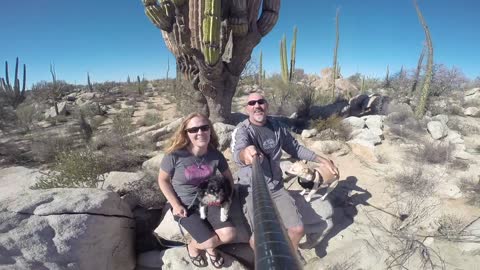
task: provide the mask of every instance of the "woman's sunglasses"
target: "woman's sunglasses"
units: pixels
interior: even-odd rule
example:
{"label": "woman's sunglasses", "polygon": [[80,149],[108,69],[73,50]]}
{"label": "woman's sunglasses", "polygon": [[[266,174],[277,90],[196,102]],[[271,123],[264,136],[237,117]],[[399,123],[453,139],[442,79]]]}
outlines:
{"label": "woman's sunglasses", "polygon": [[246,103],[250,106],[254,106],[257,102],[260,105],[262,105],[266,103],[267,103],[265,99],[261,99],[257,100],[251,100]]}
{"label": "woman's sunglasses", "polygon": [[204,126],[193,127],[185,129],[188,133],[197,133],[200,129],[203,132],[205,132],[210,130],[210,126],[208,125],[202,125]]}

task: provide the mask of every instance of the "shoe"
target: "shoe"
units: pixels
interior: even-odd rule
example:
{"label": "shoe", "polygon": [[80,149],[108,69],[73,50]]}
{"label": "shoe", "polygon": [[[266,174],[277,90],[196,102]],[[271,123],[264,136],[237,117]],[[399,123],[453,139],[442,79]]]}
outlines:
{"label": "shoe", "polygon": [[209,258],[210,262],[214,267],[218,269],[222,267],[224,263],[224,259],[219,252],[215,252],[215,254],[211,254],[207,252],[206,253]]}
{"label": "shoe", "polygon": [[205,259],[200,252],[197,256],[194,256],[190,255],[189,250],[187,245],[187,253],[193,265],[200,268],[206,267],[208,265],[206,260]]}

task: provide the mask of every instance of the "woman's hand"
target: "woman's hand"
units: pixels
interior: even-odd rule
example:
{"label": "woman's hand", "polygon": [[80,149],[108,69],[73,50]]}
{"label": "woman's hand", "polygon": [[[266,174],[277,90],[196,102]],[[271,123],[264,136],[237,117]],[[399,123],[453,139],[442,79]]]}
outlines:
{"label": "woman's hand", "polygon": [[320,157],[319,157],[317,161],[319,163],[319,167],[324,167],[328,169],[332,174],[338,176],[339,178],[339,172],[338,168],[337,168],[332,160]]}
{"label": "woman's hand", "polygon": [[187,217],[187,212],[186,208],[181,205],[175,205],[177,206],[172,206],[172,212],[174,216],[185,217]]}

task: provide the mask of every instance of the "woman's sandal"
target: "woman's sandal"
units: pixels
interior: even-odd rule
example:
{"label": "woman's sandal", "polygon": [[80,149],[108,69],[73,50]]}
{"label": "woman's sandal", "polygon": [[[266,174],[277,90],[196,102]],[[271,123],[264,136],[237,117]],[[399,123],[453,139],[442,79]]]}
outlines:
{"label": "woman's sandal", "polygon": [[218,269],[222,267],[224,263],[224,259],[219,252],[215,252],[215,254],[213,255],[208,252],[206,252],[206,253],[209,258],[210,262],[214,267]]}
{"label": "woman's sandal", "polygon": [[188,245],[187,247],[187,253],[193,265],[200,268],[206,267],[208,265],[206,260],[205,259],[200,252],[197,256],[191,256],[189,252]]}

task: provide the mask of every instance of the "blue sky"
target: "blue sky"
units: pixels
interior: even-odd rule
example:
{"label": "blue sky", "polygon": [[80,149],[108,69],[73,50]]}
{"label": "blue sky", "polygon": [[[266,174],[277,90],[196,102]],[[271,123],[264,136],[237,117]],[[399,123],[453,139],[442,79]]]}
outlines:
{"label": "blue sky", "polygon": [[[153,26],[144,14],[141,0],[88,0],[76,1],[54,0],[2,0],[0,22],[2,26],[2,40],[0,44],[0,59],[2,63],[7,59],[12,67],[16,56],[20,56],[20,62],[27,64],[27,85],[42,80],[51,80],[49,65],[53,62],[56,68],[57,78],[74,83],[85,84],[87,71],[95,82],[108,80],[125,81],[128,75],[133,78],[139,75],[151,79],[165,77],[168,59],[170,59],[170,77],[174,74],[174,58],[165,46],[159,30]],[[411,0],[283,0],[278,23],[256,48],[252,56],[258,59],[259,51],[263,51],[267,74],[279,72],[279,42],[283,34],[287,34],[287,41],[289,47],[294,25],[298,26],[297,57],[297,67],[302,68],[308,73],[318,73],[323,68],[331,65],[335,38],[335,11],[340,7],[340,40],[338,59],[344,77],[359,72],[371,76],[383,77],[388,64],[392,73],[399,70],[402,65],[408,68],[415,68],[424,40],[424,34]],[[435,62],[458,67],[470,78],[480,77],[480,21],[478,17],[480,0],[419,0],[419,4],[430,29],[435,51]],[[3,63],[0,74],[4,78]]]}

